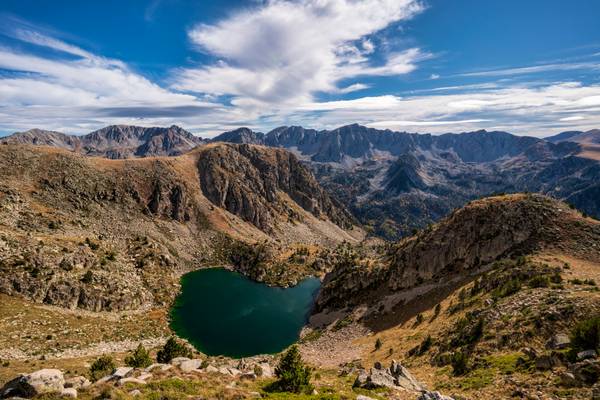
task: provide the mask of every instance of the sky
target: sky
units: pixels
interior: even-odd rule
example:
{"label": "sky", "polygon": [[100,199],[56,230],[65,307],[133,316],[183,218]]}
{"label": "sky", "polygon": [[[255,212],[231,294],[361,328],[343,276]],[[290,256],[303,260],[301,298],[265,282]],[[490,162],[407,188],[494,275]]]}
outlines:
{"label": "sky", "polygon": [[146,126],[178,125],[205,138],[242,126],[265,132],[282,125],[297,125],[318,129],[330,129],[353,123],[384,129],[426,133],[458,132],[487,129],[541,137],[567,130],[586,130],[600,127],[600,1],[594,0],[361,0],[88,0],[2,0],[0,7],[0,135],[35,128],[81,135],[110,124],[132,124]]}

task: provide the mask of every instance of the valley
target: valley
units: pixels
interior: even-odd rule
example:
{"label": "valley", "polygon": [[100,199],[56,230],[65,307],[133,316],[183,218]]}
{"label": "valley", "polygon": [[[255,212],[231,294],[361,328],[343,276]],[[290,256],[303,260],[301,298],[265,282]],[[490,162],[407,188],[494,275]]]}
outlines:
{"label": "valley", "polygon": [[[294,315],[300,325],[306,323],[299,336],[291,331],[282,347],[297,338],[301,356],[313,369],[314,398],[408,399],[451,398],[589,398],[597,389],[598,358],[577,342],[577,330],[600,313],[600,223],[592,217],[599,203],[594,194],[600,166],[579,142],[559,142],[484,132],[436,137],[379,131],[353,125],[329,132],[282,128],[264,136],[242,129],[179,154],[135,155],[135,151],[112,149],[100,154],[19,135],[20,142],[0,145],[0,327],[5,333],[0,340],[0,383],[5,384],[18,374],[55,367],[68,378],[87,376],[94,361],[108,354],[120,368],[140,343],[155,357],[174,331],[172,309],[187,273],[211,267],[225,267],[266,285],[297,289],[305,277],[317,277],[322,283],[309,317],[302,311]],[[76,389],[80,398],[151,398],[158,392],[171,399],[198,395],[219,398],[301,398],[305,395],[280,396],[265,389],[274,382],[273,372],[283,355],[252,355],[239,359],[198,352],[199,345],[184,356],[159,365],[160,370],[134,369]],[[206,294],[201,305],[189,308],[187,319],[219,339],[220,319],[234,314],[222,304],[232,293],[220,287],[200,288]],[[274,319],[264,331],[264,340],[280,329]],[[194,308],[207,307],[216,312],[206,320]],[[247,323],[244,335],[263,337]],[[553,348],[557,336],[570,342]],[[122,127],[118,132],[145,132]]]}

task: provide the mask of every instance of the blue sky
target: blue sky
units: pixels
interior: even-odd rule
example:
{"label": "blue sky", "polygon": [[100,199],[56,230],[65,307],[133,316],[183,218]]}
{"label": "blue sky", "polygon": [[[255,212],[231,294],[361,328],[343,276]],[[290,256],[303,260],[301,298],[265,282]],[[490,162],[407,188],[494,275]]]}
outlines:
{"label": "blue sky", "polygon": [[164,126],[175,124],[206,137],[241,125],[264,131],[284,124],[329,129],[354,122],[380,128],[435,133],[497,128],[519,134],[543,136],[566,130],[600,128],[600,1],[516,0],[490,1],[468,0],[395,0],[199,1],[183,0],[81,1],[3,0],[0,6],[0,134],[37,127],[78,134],[115,123]]}

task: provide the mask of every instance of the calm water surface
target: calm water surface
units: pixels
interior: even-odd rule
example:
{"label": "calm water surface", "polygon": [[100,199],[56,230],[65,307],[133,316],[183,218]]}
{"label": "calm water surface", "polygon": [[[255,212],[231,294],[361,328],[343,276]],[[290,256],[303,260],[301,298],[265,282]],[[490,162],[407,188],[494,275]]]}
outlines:
{"label": "calm water surface", "polygon": [[209,355],[224,355],[232,357],[244,357],[258,354],[279,352],[297,340],[300,330],[306,322],[320,284],[318,278],[309,278],[292,288],[275,288],[251,281],[238,273],[219,268],[214,268],[196,271],[182,276],[182,290],[171,313],[171,326],[178,335],[187,339],[200,351]]}

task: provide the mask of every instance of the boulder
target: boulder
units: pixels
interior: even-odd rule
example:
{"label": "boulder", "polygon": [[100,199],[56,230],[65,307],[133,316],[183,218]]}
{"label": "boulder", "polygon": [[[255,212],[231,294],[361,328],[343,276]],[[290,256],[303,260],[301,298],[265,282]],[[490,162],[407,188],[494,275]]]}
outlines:
{"label": "boulder", "polygon": [[387,370],[372,368],[368,377],[367,382],[364,387],[368,389],[387,388],[393,388],[396,386],[394,377]]}
{"label": "boulder", "polygon": [[425,389],[423,385],[415,379],[409,371],[397,361],[393,360],[389,368],[385,369],[380,363],[375,363],[374,367],[370,369],[369,373],[363,370],[359,374],[355,381],[354,386],[369,389],[384,388],[401,388],[410,391],[424,391]]}
{"label": "boulder", "polygon": [[219,372],[219,368],[218,370],[215,366],[212,365],[210,365],[206,367],[206,372],[210,373],[214,373]]}
{"label": "boulder", "polygon": [[372,398],[364,395],[358,395],[356,398],[356,400],[376,400]]}
{"label": "boulder", "polygon": [[17,396],[26,398],[36,396],[40,394],[54,392],[61,392],[64,388],[65,381],[62,371],[55,369],[43,369],[32,373],[19,376],[6,384],[0,392],[0,397],[4,398]]}
{"label": "boulder", "polygon": [[192,360],[186,360],[181,362],[178,366],[181,371],[186,372],[191,372],[197,370],[201,367],[202,361],[200,360],[194,359]]}
{"label": "boulder", "polygon": [[566,371],[562,371],[559,375],[560,384],[565,387],[573,387],[578,386],[581,384],[580,383],[572,373]]}
{"label": "boulder", "polygon": [[182,363],[186,361],[190,361],[190,358],[184,357],[175,357],[177,358],[173,358],[170,362],[170,364],[174,366],[178,366]]}
{"label": "boulder", "polygon": [[262,371],[261,377],[266,378],[272,378],[274,375],[273,369],[272,369],[271,365],[265,362],[266,363],[262,363],[258,364],[258,365]]}
{"label": "boulder", "polygon": [[555,349],[555,350],[568,348],[570,344],[570,340],[569,335],[568,335],[564,333],[559,333],[550,338],[550,340],[546,343],[546,347],[550,349]]}
{"label": "boulder", "polygon": [[65,382],[64,387],[67,388],[73,388],[77,390],[88,387],[92,384],[91,383],[86,377],[82,376],[77,376],[66,379]]}
{"label": "boulder", "polygon": [[119,367],[114,371],[112,375],[113,379],[120,379],[128,377],[133,371],[133,367]]}
{"label": "boulder", "polygon": [[595,350],[592,349],[583,351],[577,353],[577,359],[579,360],[583,360],[593,358],[595,358],[597,354]]}
{"label": "boulder", "polygon": [[78,393],[76,389],[72,387],[68,388],[66,388],[61,391],[60,394],[63,397],[73,398],[77,398],[78,397]]}
{"label": "boulder", "polygon": [[366,370],[362,369],[364,370],[360,370],[358,375],[353,385],[355,387],[364,387],[366,384],[369,376]]}
{"label": "boulder", "polygon": [[130,390],[129,395],[133,397],[138,396],[142,394],[140,390],[136,389],[131,391]]}
{"label": "boulder", "polygon": [[423,385],[415,379],[409,371],[397,361],[393,360],[390,367],[390,371],[391,375],[395,378],[395,384],[405,389],[413,391],[420,391],[424,390]]}

